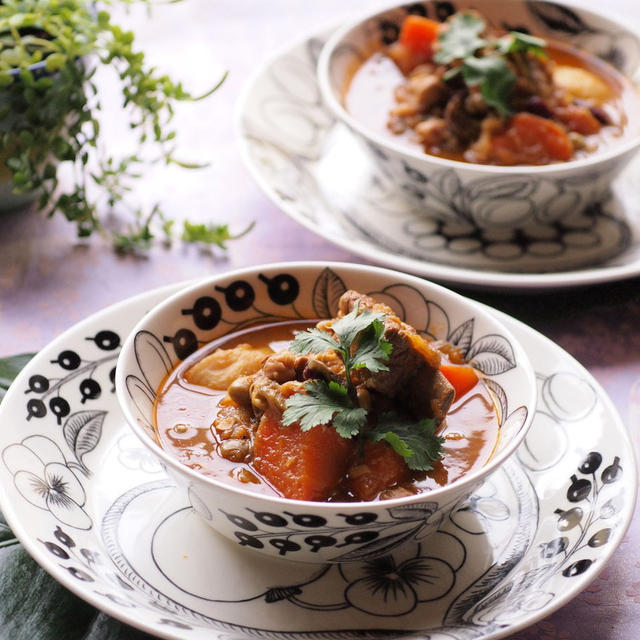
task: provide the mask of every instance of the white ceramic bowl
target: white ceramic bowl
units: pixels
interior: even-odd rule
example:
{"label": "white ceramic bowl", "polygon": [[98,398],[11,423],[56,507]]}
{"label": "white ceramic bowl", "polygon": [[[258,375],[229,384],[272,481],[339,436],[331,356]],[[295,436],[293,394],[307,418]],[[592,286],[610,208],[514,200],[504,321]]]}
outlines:
{"label": "white ceramic bowl", "polygon": [[444,20],[450,12],[468,8],[477,9],[491,25],[518,30],[526,29],[535,34],[572,45],[606,60],[631,80],[640,67],[640,35],[622,22],[611,19],[608,5],[599,13],[568,4],[529,0],[462,0],[444,3],[428,0],[398,5],[363,17],[339,29],[325,44],[318,62],[318,81],[324,101],[333,114],[364,142],[373,160],[404,189],[409,199],[424,215],[449,222],[471,224],[484,229],[533,226],[557,221],[582,211],[591,204],[605,199],[609,195],[611,182],[629,161],[640,146],[640,122],[637,116],[630,119],[628,134],[618,143],[582,159],[542,166],[493,166],[467,163],[440,158],[401,144],[382,132],[375,131],[348,113],[343,104],[343,95],[354,69],[373,52],[398,38],[400,25],[407,14],[421,7],[428,17]]}
{"label": "white ceramic bowl", "polygon": [[[118,399],[129,424],[148,449],[164,464],[177,483],[186,488],[193,508],[215,529],[240,545],[277,557],[308,562],[340,562],[361,560],[383,554],[405,541],[423,537],[436,530],[444,517],[512,454],[526,434],[535,409],[536,393],[535,377],[526,354],[511,333],[485,308],[440,286],[412,276],[368,266],[303,262],[260,266],[212,277],[181,291],[147,313],[136,326],[124,344],[117,364],[115,381]],[[497,447],[486,466],[434,491],[413,496],[373,502],[331,503],[300,501],[259,494],[201,474],[180,463],[158,445],[154,433],[152,412],[157,390],[169,372],[198,346],[251,324],[281,320],[326,318],[336,314],[339,296],[348,288],[368,293],[391,306],[401,318],[423,332],[456,344],[475,367],[483,372],[487,386],[493,391],[502,417]]]}

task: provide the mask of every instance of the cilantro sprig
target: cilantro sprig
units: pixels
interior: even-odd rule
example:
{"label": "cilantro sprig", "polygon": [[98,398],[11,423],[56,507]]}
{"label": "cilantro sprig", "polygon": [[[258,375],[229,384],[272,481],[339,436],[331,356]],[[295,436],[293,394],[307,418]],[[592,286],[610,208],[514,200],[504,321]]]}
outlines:
{"label": "cilantro sprig", "polygon": [[365,430],[370,420],[369,412],[360,406],[353,380],[353,372],[364,369],[372,373],[390,370],[387,365],[392,349],[391,343],[384,339],[384,315],[367,309],[360,312],[357,304],[351,312],[331,324],[333,334],[315,327],[297,334],[290,347],[291,352],[300,354],[321,353],[334,350],[344,365],[344,384],[333,380],[313,380],[305,384],[305,392],[292,395],[286,401],[282,419],[285,426],[298,423],[303,431],[322,425],[331,425],[342,438],[366,437],[374,441],[386,441],[406,461],[409,468],[416,470],[431,470],[433,462],[441,456],[443,439],[435,434],[436,421],[431,419],[413,421],[394,412],[385,412],[378,417],[374,425]]}
{"label": "cilantro sprig", "polygon": [[485,21],[473,12],[460,12],[452,17],[438,38],[438,48],[433,59],[440,64],[454,65],[443,75],[446,82],[460,76],[468,87],[478,87],[486,103],[497,110],[501,116],[507,117],[511,114],[510,99],[517,78],[507,62],[509,56],[530,53],[541,57],[546,55],[545,51],[546,41],[531,35],[513,31],[493,41],[480,37],[486,27]]}
{"label": "cilantro sprig", "polygon": [[499,39],[496,43],[496,49],[502,54],[508,54],[522,52],[530,52],[543,57],[547,55],[545,49],[547,43],[544,39],[519,32],[512,31]]}
{"label": "cilantro sprig", "polygon": [[341,437],[349,439],[359,434],[366,421],[367,413],[365,409],[357,406],[349,396],[347,387],[334,381],[327,383],[320,381],[312,381],[305,384],[305,394],[295,394],[287,399],[283,420],[285,426],[299,421],[301,430],[306,431],[316,426],[327,424],[332,424]]}
{"label": "cilantro sprig", "polygon": [[490,56],[482,58],[470,57],[465,60],[462,67],[462,75],[467,87],[479,86],[482,95],[486,103],[495,108],[501,115],[506,116],[510,115],[509,99],[516,80],[516,76],[502,57]]}
{"label": "cilantro sprig", "polygon": [[409,469],[429,471],[433,468],[433,462],[441,456],[444,439],[436,435],[435,431],[437,424],[435,420],[426,418],[417,422],[411,421],[393,412],[388,412],[383,414],[376,424],[367,435],[374,441],[387,441],[399,455],[404,457]]}
{"label": "cilantro sprig", "polygon": [[442,64],[448,64],[456,60],[463,60],[468,57],[474,55],[476,51],[486,46],[488,42],[480,36],[486,26],[484,20],[473,13],[467,12],[461,12],[454,15],[447,23],[447,28],[440,33],[438,41],[438,49],[434,57],[435,62]]}

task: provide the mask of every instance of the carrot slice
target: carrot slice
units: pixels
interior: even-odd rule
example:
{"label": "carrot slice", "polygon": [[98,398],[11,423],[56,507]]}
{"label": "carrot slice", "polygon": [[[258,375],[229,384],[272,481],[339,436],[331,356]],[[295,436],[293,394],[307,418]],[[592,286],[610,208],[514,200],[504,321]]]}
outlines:
{"label": "carrot slice", "polygon": [[440,23],[425,17],[417,15],[408,15],[402,24],[399,41],[414,53],[426,56],[431,57],[434,42],[437,40],[440,28]]}
{"label": "carrot slice", "polygon": [[556,109],[554,113],[557,118],[566,126],[569,131],[574,131],[583,135],[589,135],[594,134],[600,131],[602,125],[587,108],[573,105],[570,105]]}
{"label": "carrot slice", "polygon": [[455,398],[458,399],[470,391],[478,383],[478,376],[475,370],[470,365],[461,365],[447,364],[441,366],[440,370],[454,388],[455,392]]}
{"label": "carrot slice", "polygon": [[297,423],[285,427],[276,416],[267,411],[263,416],[256,432],[254,443],[254,468],[277,490],[286,498],[317,501],[326,500],[342,479],[346,471],[354,443],[340,436],[333,427],[317,426],[307,431],[302,431]]}
{"label": "carrot slice", "polygon": [[525,164],[542,165],[556,160],[566,161],[571,158],[573,151],[573,146],[564,128],[558,124],[548,119],[526,112],[521,112],[513,116],[509,122],[505,131],[492,137],[490,154],[491,159],[505,165]]}
{"label": "carrot slice", "polygon": [[364,456],[362,461],[358,461],[349,471],[348,488],[357,499],[366,501],[375,499],[381,491],[411,480],[411,473],[403,458],[398,454],[385,442],[372,442],[366,441],[364,448]]}

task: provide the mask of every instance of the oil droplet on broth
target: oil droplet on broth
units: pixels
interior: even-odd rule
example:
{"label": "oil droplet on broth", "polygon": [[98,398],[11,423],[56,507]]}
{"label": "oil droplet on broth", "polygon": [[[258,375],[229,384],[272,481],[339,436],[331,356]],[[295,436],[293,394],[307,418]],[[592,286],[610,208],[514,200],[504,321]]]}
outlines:
{"label": "oil droplet on broth", "polygon": [[174,441],[182,441],[192,439],[198,435],[198,429],[193,425],[186,423],[175,423],[167,432],[167,436]]}
{"label": "oil droplet on broth", "polygon": [[250,470],[245,467],[236,467],[229,472],[229,476],[243,483],[260,484],[261,480],[254,474]]}

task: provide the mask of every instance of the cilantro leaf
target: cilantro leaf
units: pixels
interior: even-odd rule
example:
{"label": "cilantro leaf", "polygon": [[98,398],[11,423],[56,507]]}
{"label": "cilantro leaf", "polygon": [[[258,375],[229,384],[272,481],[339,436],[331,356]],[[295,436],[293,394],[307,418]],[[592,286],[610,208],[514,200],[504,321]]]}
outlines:
{"label": "cilantro leaf", "polygon": [[496,41],[496,50],[503,55],[520,52],[530,52],[539,55],[547,56],[544,48],[548,45],[544,39],[519,32],[513,31]]}
{"label": "cilantro leaf", "polygon": [[366,410],[355,406],[349,397],[347,388],[333,381],[328,384],[321,381],[312,381],[305,384],[305,392],[292,395],[285,401],[286,409],[283,414],[283,425],[290,425],[298,421],[303,432],[316,426],[332,424],[342,438],[351,438],[359,433],[366,420]]}
{"label": "cilantro leaf", "polygon": [[343,348],[349,348],[353,344],[360,333],[368,329],[373,324],[376,319],[382,322],[384,318],[384,314],[372,312],[369,308],[359,312],[359,305],[356,304],[352,311],[333,323],[331,327],[338,337]]}
{"label": "cilantro leaf", "polygon": [[442,446],[444,442],[443,438],[435,434],[436,423],[435,419],[426,419],[416,422],[403,417],[393,412],[387,412],[381,416],[377,424],[367,434],[374,442],[385,441],[389,443],[396,452],[403,457],[410,469],[428,471],[433,468],[433,462],[440,458],[443,452]]}
{"label": "cilantro leaf", "polygon": [[516,76],[502,57],[488,56],[482,58],[470,57],[465,59],[462,69],[462,73],[466,84],[471,87],[479,85],[482,96],[487,104],[496,108],[501,115],[506,116],[510,115],[511,111],[509,104],[512,90],[516,80]]}
{"label": "cilantro leaf", "polygon": [[447,24],[447,28],[442,31],[438,40],[438,49],[433,59],[438,63],[447,64],[456,60],[471,56],[479,49],[487,45],[487,41],[479,36],[486,27],[484,20],[470,12],[460,12],[452,17]]}
{"label": "cilantro leaf", "polygon": [[333,426],[341,437],[348,439],[359,434],[366,421],[367,416],[367,412],[364,408],[358,407],[353,407],[343,410],[336,414],[333,421]]}
{"label": "cilantro leaf", "polygon": [[369,328],[360,334],[360,338],[356,349],[351,359],[351,363],[352,369],[366,368],[369,372],[374,373],[388,370],[388,366],[384,364],[389,358],[392,348],[392,344],[382,338],[384,331],[384,323],[379,318],[375,318]]}
{"label": "cilantro leaf", "polygon": [[331,328],[338,338],[337,342],[328,332],[315,328],[298,333],[290,346],[290,350],[295,353],[305,354],[310,353],[321,353],[331,349],[336,350],[343,361],[345,368],[345,374],[349,386],[351,381],[350,374],[353,369],[367,368],[372,373],[388,369],[384,362],[389,359],[392,345],[383,339],[384,329],[384,314],[372,312],[369,308],[359,313],[358,304],[352,311],[334,322]]}
{"label": "cilantro leaf", "polygon": [[327,332],[314,327],[297,333],[294,339],[290,345],[289,350],[297,354],[322,353],[328,350],[340,350],[340,344]]}
{"label": "cilantro leaf", "polygon": [[[506,56],[521,52],[529,52],[539,56],[547,56],[544,48],[547,44],[544,39],[514,31],[500,38],[489,41],[480,37],[486,26],[484,20],[471,12],[462,12],[449,19],[447,28],[439,35],[438,49],[434,57],[435,61],[442,64],[449,64],[459,60],[463,64],[450,67],[445,73],[444,80],[449,82],[461,71],[465,84],[469,87],[479,86],[481,94],[488,105],[495,108],[503,118],[511,115],[510,100],[512,91],[516,81],[516,76],[507,63]],[[497,55],[478,57],[479,50],[490,46]]]}
{"label": "cilantro leaf", "polygon": [[351,438],[359,434],[367,419],[367,410],[358,406],[351,372],[357,368],[366,368],[373,372],[388,369],[383,361],[388,360],[392,345],[383,339],[384,330],[383,315],[367,309],[360,313],[357,303],[352,311],[334,322],[331,327],[338,340],[329,333],[317,328],[298,333],[289,349],[295,353],[320,353],[334,349],[345,367],[345,385],[332,381],[313,381],[305,384],[305,393],[295,394],[285,401],[286,408],[283,414],[283,423],[287,425],[299,422],[303,432],[317,425],[332,425],[343,438]]}

